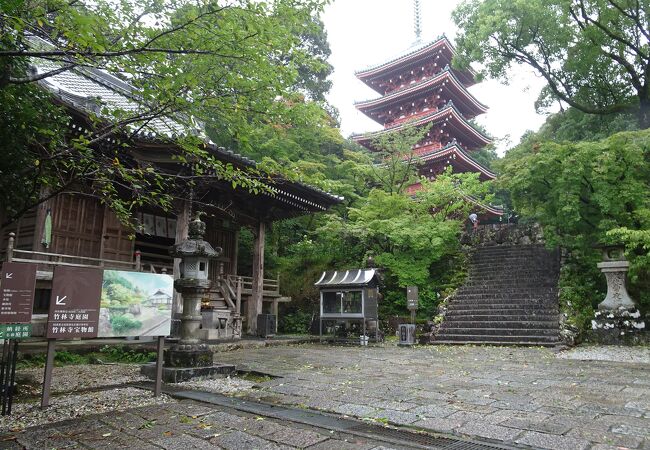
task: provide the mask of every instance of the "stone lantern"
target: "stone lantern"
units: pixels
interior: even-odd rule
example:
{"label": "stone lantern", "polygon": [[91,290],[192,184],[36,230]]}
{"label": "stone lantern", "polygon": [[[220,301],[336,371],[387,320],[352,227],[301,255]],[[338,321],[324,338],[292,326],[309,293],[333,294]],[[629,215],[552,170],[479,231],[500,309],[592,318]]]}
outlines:
{"label": "stone lantern", "polygon": [[636,341],[639,334],[645,332],[645,323],[633,300],[629,295],[626,288],[626,277],[629,267],[629,263],[625,258],[623,245],[607,245],[599,247],[603,250],[603,261],[596,265],[605,276],[607,281],[607,293],[605,299],[598,305],[598,309],[592,322],[592,331],[596,341],[607,344],[623,343]]}
{"label": "stone lantern", "polygon": [[205,343],[200,340],[198,336],[202,318],[201,313],[201,300],[208,292],[211,286],[211,282],[208,278],[210,261],[218,257],[222,252],[221,248],[213,248],[203,237],[207,226],[198,216],[189,223],[188,238],[170,248],[170,255],[181,259],[180,270],[180,277],[174,281],[174,288],[182,295],[183,305],[180,327],[180,340],[165,352],[165,366],[163,372],[163,379],[168,382],[174,382],[183,381],[198,376],[208,376],[218,373],[223,373],[235,368],[231,366],[213,365],[213,353]]}

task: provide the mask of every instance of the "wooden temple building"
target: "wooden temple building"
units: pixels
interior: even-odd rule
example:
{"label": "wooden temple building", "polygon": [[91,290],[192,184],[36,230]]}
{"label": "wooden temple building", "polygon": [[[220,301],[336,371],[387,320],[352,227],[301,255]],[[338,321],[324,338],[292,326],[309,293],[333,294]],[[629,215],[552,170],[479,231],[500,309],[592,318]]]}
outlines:
{"label": "wooden temple building", "polygon": [[[169,254],[170,246],[186,238],[188,223],[193,212],[202,211],[207,227],[205,239],[214,247],[224,249],[217,263],[210,265],[212,288],[203,302],[203,339],[240,338],[243,330],[256,333],[257,315],[266,309],[277,314],[278,302],[289,300],[282,296],[278,277],[264,276],[264,246],[266,230],[273,222],[301,215],[324,211],[342,200],[338,197],[309,186],[270,174],[265,174],[267,188],[256,194],[242,188],[233,188],[231,184],[217,177],[204,183],[194,193],[193,200],[178,198],[172,210],[145,206],[135,213],[137,230],[126,228],[109,209],[88,189],[78,186],[75,193],[61,193],[40,204],[1,231],[0,251],[12,253],[12,261],[38,264],[37,287],[33,313],[47,315],[53,270],[56,265],[92,267],[155,272],[178,275],[180,260],[174,260]],[[79,67],[41,80],[42,87],[53,94],[53,100],[65,106],[71,115],[70,133],[80,132],[92,126],[89,117],[98,101],[123,110],[136,109],[132,88],[122,80],[104,71]],[[172,137],[181,131],[180,126],[167,118],[156,118],[135,135],[130,135],[128,152],[135,162],[150,167],[161,167],[179,163],[171,157],[177,149]],[[260,170],[252,160],[215,145],[206,138],[204,148],[218,161],[244,171],[248,169]],[[250,229],[254,235],[252,273],[238,274],[238,247],[240,231],[244,228]],[[172,308],[176,316],[181,316],[182,300],[175,293]],[[108,139],[97,145],[110,145],[112,139]]]}
{"label": "wooden temple building", "polygon": [[[419,40],[419,12],[416,8],[416,35],[418,39],[408,51],[393,59],[356,72],[356,77],[379,94],[376,98],[354,103],[357,109],[384,127],[379,131],[351,136],[353,140],[372,151],[374,139],[384,134],[397,132],[407,126],[425,127],[429,128],[423,139],[413,147],[413,155],[419,163],[418,175],[431,180],[450,166],[454,172],[477,172],[482,181],[494,179],[496,175],[473,158],[472,154],[491,142],[490,138],[472,125],[469,121],[478,115],[486,112],[487,108],[466,89],[476,83],[472,72],[455,70],[451,65],[455,50],[450,41],[444,36],[430,43],[422,44]],[[503,214],[500,208],[476,203],[482,214],[495,220]],[[417,183],[407,189],[411,193],[417,191],[421,185]]]}

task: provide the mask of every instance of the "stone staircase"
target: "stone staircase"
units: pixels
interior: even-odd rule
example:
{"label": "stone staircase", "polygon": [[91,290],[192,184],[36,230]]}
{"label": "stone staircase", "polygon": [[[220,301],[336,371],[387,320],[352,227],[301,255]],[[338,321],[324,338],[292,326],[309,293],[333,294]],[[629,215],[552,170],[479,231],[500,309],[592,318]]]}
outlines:
{"label": "stone staircase", "polygon": [[559,274],[559,256],[557,252],[546,250],[543,245],[494,245],[476,248],[471,255],[468,280],[451,299],[443,322],[432,344],[467,344],[554,345],[558,344],[559,316],[557,294],[557,282]]}

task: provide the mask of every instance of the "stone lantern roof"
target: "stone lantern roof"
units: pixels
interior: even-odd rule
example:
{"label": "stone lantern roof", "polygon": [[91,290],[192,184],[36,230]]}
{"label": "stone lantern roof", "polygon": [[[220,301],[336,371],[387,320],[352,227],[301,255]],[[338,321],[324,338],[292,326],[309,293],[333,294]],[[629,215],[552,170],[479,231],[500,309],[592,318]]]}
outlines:
{"label": "stone lantern roof", "polygon": [[219,257],[222,253],[222,247],[213,248],[211,244],[203,239],[206,228],[206,224],[198,216],[189,223],[188,238],[174,245],[170,249],[170,255],[176,258],[195,257],[203,257],[213,259]]}

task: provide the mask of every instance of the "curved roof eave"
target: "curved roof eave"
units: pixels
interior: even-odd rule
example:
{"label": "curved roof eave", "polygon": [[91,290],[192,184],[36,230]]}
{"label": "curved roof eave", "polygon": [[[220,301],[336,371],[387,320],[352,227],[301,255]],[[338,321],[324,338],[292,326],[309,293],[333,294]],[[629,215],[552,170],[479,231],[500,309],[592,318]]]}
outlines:
{"label": "curved roof eave", "polygon": [[418,158],[423,161],[428,161],[451,154],[455,154],[463,161],[467,164],[475,168],[487,178],[491,179],[495,179],[497,175],[481,164],[476,161],[459,146],[455,143],[451,143],[444,147],[422,155],[418,155]]}
{"label": "curved roof eave", "polygon": [[451,80],[458,90],[464,94],[476,107],[482,113],[487,111],[488,107],[476,99],[458,79],[453,73],[448,66],[433,77],[392,92],[387,95],[354,103],[356,108],[363,112],[363,110],[372,107],[377,106],[383,103],[388,103],[393,100],[425,88],[434,86],[441,81],[445,79]]}
{"label": "curved roof eave", "polygon": [[[361,70],[355,71],[355,75],[362,80],[366,79],[374,75],[377,75],[393,67],[405,62],[415,59],[440,46],[441,45],[445,45],[448,49],[453,57],[456,53],[455,47],[444,34],[442,36],[435,40],[413,49],[409,49],[405,52],[387,61],[367,67]],[[470,68],[466,71],[471,75],[472,78],[476,76],[476,72]]]}
{"label": "curved roof eave", "polygon": [[423,55],[432,50],[446,43],[448,48],[453,56],[455,53],[455,49],[449,40],[443,34],[443,36],[433,41],[413,49],[410,49],[403,53],[387,61],[367,67],[355,72],[356,76],[361,79],[374,75],[401,63]]}
{"label": "curved roof eave", "polygon": [[384,134],[400,130],[408,126],[419,126],[442,117],[449,112],[465,127],[487,145],[493,140],[478,130],[466,120],[462,116],[455,106],[449,105],[444,108],[408,122],[404,122],[392,127],[369,133],[349,136],[354,142],[359,142],[375,138]]}

